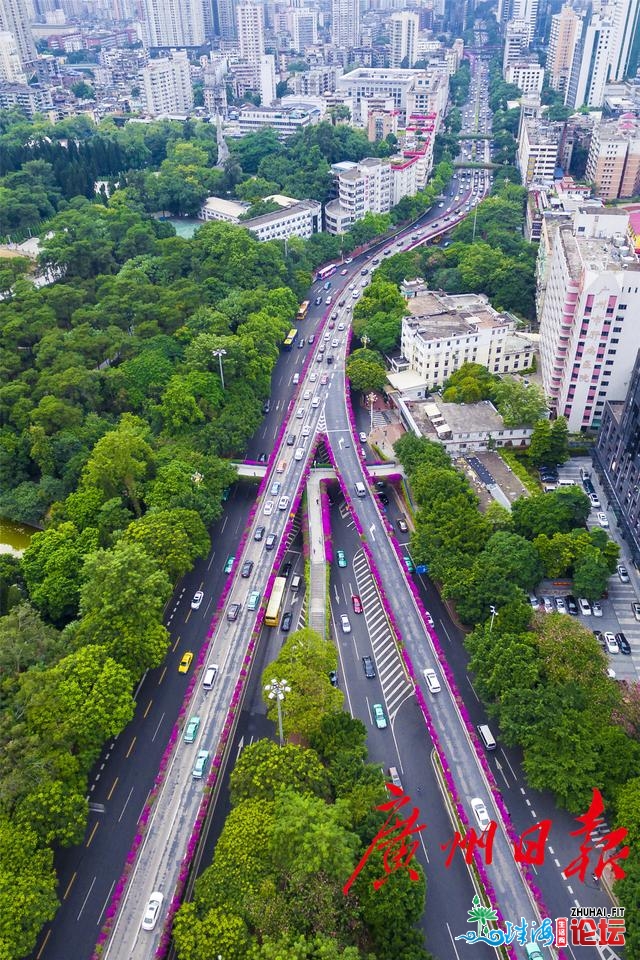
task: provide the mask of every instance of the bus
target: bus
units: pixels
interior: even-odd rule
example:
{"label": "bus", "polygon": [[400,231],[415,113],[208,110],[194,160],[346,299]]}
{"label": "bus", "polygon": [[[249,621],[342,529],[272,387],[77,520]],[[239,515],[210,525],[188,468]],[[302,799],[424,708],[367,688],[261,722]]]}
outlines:
{"label": "bus", "polygon": [[337,268],[337,264],[330,264],[317,271],[316,278],[316,282],[326,280],[336,272]]}
{"label": "bus", "polygon": [[302,321],[306,318],[310,304],[309,305],[309,301],[303,301],[300,305],[299,309],[297,313],[296,319],[298,322]]}
{"label": "bus", "polygon": [[287,582],[285,577],[276,577],[267,608],[265,618],[265,625],[273,627],[277,627],[279,621],[282,604]]}
{"label": "bus", "polygon": [[296,328],[290,329],[283,342],[283,349],[290,349],[296,340],[298,332]]}

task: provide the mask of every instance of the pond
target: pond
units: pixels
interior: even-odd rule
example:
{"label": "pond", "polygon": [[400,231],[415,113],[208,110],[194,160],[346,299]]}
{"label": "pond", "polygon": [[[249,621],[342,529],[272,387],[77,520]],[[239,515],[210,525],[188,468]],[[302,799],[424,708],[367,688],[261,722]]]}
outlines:
{"label": "pond", "polygon": [[15,523],[0,516],[0,553],[12,553],[19,556],[28,547],[32,535],[39,530],[26,524],[19,523]]}

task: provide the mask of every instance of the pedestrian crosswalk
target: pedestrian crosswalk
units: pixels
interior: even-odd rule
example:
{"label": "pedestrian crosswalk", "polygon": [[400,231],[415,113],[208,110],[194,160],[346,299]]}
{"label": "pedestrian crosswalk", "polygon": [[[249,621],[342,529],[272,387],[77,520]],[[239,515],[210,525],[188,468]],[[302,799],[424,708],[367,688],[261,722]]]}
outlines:
{"label": "pedestrian crosswalk", "polygon": [[392,633],[365,554],[360,550],[354,558],[353,567],[370,639],[378,675],[383,692],[389,718],[392,720],[402,703],[414,693],[413,685],[406,672]]}

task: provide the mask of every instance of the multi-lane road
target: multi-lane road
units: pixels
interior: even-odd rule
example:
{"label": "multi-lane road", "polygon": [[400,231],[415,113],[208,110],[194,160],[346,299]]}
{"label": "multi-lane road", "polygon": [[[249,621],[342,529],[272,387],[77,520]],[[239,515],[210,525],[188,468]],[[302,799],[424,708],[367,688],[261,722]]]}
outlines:
{"label": "multi-lane road", "polygon": [[[67,958],[71,942],[75,958],[89,957],[137,824],[190,678],[177,673],[177,665],[184,650],[198,651],[225,580],[223,568],[228,555],[233,554],[246,526],[252,499],[238,487],[214,533],[214,550],[183,584],[166,612],[174,643],[165,666],[144,678],[137,696],[138,708],[133,723],[106,751],[92,787],[93,811],[85,844],[59,859],[63,907],[37,950],[38,957]],[[280,541],[306,462],[295,460],[292,448],[285,445],[272,459],[272,471],[240,560],[254,562],[249,578],[236,577],[228,601],[242,604],[237,621],[227,621],[225,608],[206,661],[218,663],[219,672],[211,692],[198,683],[188,712],[202,718],[197,743],[177,745],[107,951],[110,957],[150,957],[161,927],[152,932],[141,931],[140,922],[150,891],[160,889],[169,901],[202,795],[202,783],[191,776],[197,750],[215,748],[255,616],[247,608],[247,598],[254,589],[263,594],[274,554],[253,538],[256,525],[263,525]],[[371,703],[360,660],[366,645],[378,664],[379,688],[390,718],[390,734],[398,754],[389,756],[388,739],[372,728],[372,756],[379,750],[385,766],[398,764],[405,784],[416,800],[421,790],[428,798],[423,811],[429,823],[424,854],[428,872],[443,873],[436,844],[451,838],[451,829],[438,796],[430,762],[430,744],[408,684],[394,665],[392,678],[388,674],[394,652],[376,646],[378,636],[370,604],[347,646],[340,637],[341,668],[348,705],[356,715]],[[363,471],[348,424],[344,390],[345,333],[340,331],[333,366],[312,361],[299,386],[288,429],[301,437],[308,427],[307,453],[317,431],[326,432],[339,460],[339,470],[351,494]],[[377,504],[370,496],[355,502],[363,528],[372,532],[369,541],[391,605],[416,668],[437,664],[435,654],[407,588],[405,574],[383,530]],[[496,820],[489,792],[454,702],[444,684],[440,695],[431,701],[434,721],[457,780],[459,796],[467,811],[470,797],[482,796]],[[466,204],[482,196],[488,188],[488,175],[481,171],[475,182],[454,181],[445,199],[417,227],[385,244],[395,250],[406,249],[450,228],[465,212]],[[270,452],[291,396],[293,370],[300,372],[308,350],[295,350],[280,359],[274,371],[272,408],[249,453]],[[497,868],[489,873],[506,917],[533,916],[533,910],[503,835],[493,849]],[[428,911],[444,932],[437,951],[451,956],[451,941],[442,924],[443,913],[451,914],[450,882],[446,882],[440,903],[433,884],[430,888]],[[362,265],[381,254],[379,249],[349,265],[346,277],[334,278],[333,297],[337,300],[336,279],[344,285],[349,304],[355,303],[349,284],[362,285]],[[449,874],[457,889],[472,890],[465,872],[457,862]],[[360,557],[348,573],[366,586],[367,570]],[[190,611],[190,599],[199,587],[206,595],[200,610]],[[450,640],[454,628],[441,607],[443,629]],[[566,915],[566,893],[561,884],[557,895],[565,902],[554,912]],[[305,329],[309,331],[320,311],[312,310]],[[284,458],[286,469],[279,475],[275,467]],[[268,493],[275,481],[281,484],[276,495]],[[457,681],[466,695],[465,674]],[[460,917],[463,906],[460,899],[454,913]],[[320,384],[321,373],[328,374],[327,385]],[[274,509],[265,514],[265,504],[271,500]],[[291,501],[279,510],[280,497]],[[470,905],[465,891],[464,910]]]}

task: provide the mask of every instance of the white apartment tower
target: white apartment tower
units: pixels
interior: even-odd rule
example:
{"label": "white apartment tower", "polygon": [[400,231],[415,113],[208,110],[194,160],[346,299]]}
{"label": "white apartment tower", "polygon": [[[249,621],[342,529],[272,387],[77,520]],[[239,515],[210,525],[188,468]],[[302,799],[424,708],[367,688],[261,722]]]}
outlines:
{"label": "white apartment tower", "polygon": [[600,208],[584,207],[575,215],[574,223],[558,225],[552,234],[546,274],[546,287],[540,320],[540,352],[543,383],[554,414],[566,416],[570,432],[597,428],[600,424],[605,401],[624,400],[638,349],[637,318],[640,314],[640,263],[623,241],[628,225],[628,215],[623,211],[604,211]]}
{"label": "white apartment tower", "polygon": [[419,18],[417,12],[403,11],[392,14],[390,21],[390,68],[399,68],[403,66],[412,68],[417,58],[417,38],[419,30]]}
{"label": "white apartment tower", "polygon": [[536,25],[538,9],[538,0],[512,0],[511,15],[512,19],[524,21],[526,31],[526,38],[527,46],[531,44],[534,37]]}
{"label": "white apartment tower", "polygon": [[358,46],[360,41],[360,17],[359,0],[332,0],[332,40],[335,47],[350,48]]}
{"label": "white apartment tower", "polygon": [[22,68],[25,73],[31,73],[37,59],[37,53],[31,30],[30,23],[35,17],[34,9],[31,0],[0,0],[0,31],[13,34]]}
{"label": "white apartment tower", "polygon": [[555,90],[564,95],[566,101],[574,58],[577,45],[580,39],[582,28],[582,20],[567,3],[559,13],[552,16],[546,68],[550,86]]}
{"label": "white apartment tower", "polygon": [[14,34],[5,31],[0,33],[0,80],[7,83],[13,84],[17,83],[24,84],[28,81],[23,70],[16,41]]}
{"label": "white apartment tower", "polygon": [[264,14],[262,6],[252,3],[243,3],[236,8],[240,54],[243,59],[250,63],[259,64],[265,54],[264,41]]}
{"label": "white apartment tower", "polygon": [[611,63],[610,80],[615,81],[621,81],[626,77],[629,69],[630,56],[635,37],[640,29],[640,0],[616,0],[613,9],[613,27],[614,35],[610,59]]}
{"label": "white apartment tower", "polygon": [[302,53],[307,49],[313,46],[317,43],[317,15],[315,10],[304,8],[298,8],[291,11],[291,27],[292,45],[295,50]]}
{"label": "white apartment tower", "polygon": [[202,0],[142,0],[145,28],[145,47],[199,47],[205,43],[204,9]]}
{"label": "white apartment tower", "polygon": [[145,105],[145,112],[151,116],[176,115],[181,116],[188,115],[193,107],[193,95],[188,58],[186,51],[173,51],[170,58],[165,58],[150,60],[148,64],[141,72],[142,95]]}
{"label": "white apartment tower", "polygon": [[576,48],[568,96],[566,100],[567,105],[577,108],[586,105],[593,107],[602,106],[604,95],[604,87],[608,80],[613,36],[614,32],[612,20],[606,16],[594,13],[582,31],[582,39]]}
{"label": "white apartment tower", "polygon": [[511,20],[506,24],[505,35],[505,43],[503,59],[503,75],[505,75],[508,67],[514,62],[521,59],[523,51],[525,51],[528,45],[528,33],[527,26],[524,20]]}

